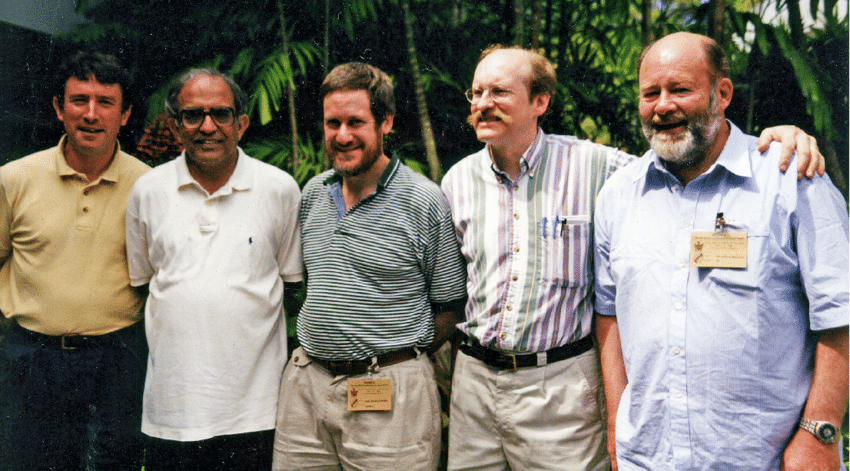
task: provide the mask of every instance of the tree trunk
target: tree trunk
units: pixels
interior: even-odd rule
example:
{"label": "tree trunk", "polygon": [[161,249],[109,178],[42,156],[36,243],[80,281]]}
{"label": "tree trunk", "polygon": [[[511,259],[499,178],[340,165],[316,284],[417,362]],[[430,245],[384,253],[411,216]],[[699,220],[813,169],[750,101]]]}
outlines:
{"label": "tree trunk", "polygon": [[425,98],[424,85],[421,74],[418,61],[413,33],[413,19],[410,11],[409,0],[401,0],[406,33],[406,37],[407,47],[415,89],[416,99],[421,130],[426,152],[426,159],[430,168],[430,178],[434,181],[439,184],[442,177],[442,170],[437,154],[435,141],[427,107],[427,103]]}
{"label": "tree trunk", "polygon": [[327,75],[330,69],[329,66],[329,50],[330,46],[329,42],[330,40],[329,36],[330,24],[330,0],[325,0],[324,5],[324,33],[323,38],[324,42],[323,61],[322,60],[323,68],[323,77]]}
{"label": "tree trunk", "polygon": [[287,32],[282,0],[277,0],[277,4],[280,18],[283,54],[283,59],[285,63],[285,68],[288,72],[289,77],[286,78],[287,84],[287,96],[291,134],[291,156],[292,174],[295,175],[298,167],[298,136],[294,95],[294,72],[291,65],[288,32]]}
{"label": "tree trunk", "polygon": [[513,44],[523,46],[524,44],[524,23],[523,19],[525,7],[524,0],[514,0],[514,16],[515,20],[514,29],[514,37]]}
{"label": "tree trunk", "polygon": [[792,44],[794,48],[799,50],[801,46],[803,35],[803,23],[799,0],[787,0],[788,19],[791,39]]}
{"label": "tree trunk", "polygon": [[710,5],[709,30],[709,36],[722,46],[724,42],[725,14],[726,4],[726,0],[711,0]]}
{"label": "tree trunk", "polygon": [[542,15],[542,0],[534,0],[533,13],[532,27],[531,32],[531,48],[536,51],[540,50],[539,49]]}
{"label": "tree trunk", "polygon": [[551,60],[555,33],[553,22],[553,5],[556,0],[547,0],[546,7],[545,21],[544,22],[546,32],[545,36],[546,40],[545,50],[544,55]]}
{"label": "tree trunk", "polygon": [[642,46],[646,47],[652,40],[651,22],[652,8],[652,0],[641,0],[641,10],[642,14],[641,23],[641,36]]}

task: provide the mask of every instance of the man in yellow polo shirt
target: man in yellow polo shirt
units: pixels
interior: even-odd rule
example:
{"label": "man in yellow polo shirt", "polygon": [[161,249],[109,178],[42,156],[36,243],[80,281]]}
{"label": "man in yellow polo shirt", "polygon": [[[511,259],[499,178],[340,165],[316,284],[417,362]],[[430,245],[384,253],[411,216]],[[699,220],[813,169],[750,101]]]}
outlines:
{"label": "man in yellow polo shirt", "polygon": [[140,313],[143,298],[130,286],[126,257],[124,217],[128,195],[136,179],[150,168],[119,149],[117,134],[128,119],[132,108],[126,96],[129,77],[112,56],[79,52],[60,68],[52,104],[66,132],[56,147],[16,160],[0,168],[0,310],[12,322],[9,330],[0,342],[0,470],[140,470],[142,455],[140,417],[147,351]]}

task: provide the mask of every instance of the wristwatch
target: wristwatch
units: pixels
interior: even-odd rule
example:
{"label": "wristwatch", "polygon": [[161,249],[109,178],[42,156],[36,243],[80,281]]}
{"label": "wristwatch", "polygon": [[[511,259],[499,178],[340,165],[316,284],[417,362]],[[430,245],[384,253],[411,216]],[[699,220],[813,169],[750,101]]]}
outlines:
{"label": "wristwatch", "polygon": [[825,421],[812,421],[804,418],[800,420],[799,427],[813,434],[821,443],[830,444],[837,442],[839,433],[836,425]]}

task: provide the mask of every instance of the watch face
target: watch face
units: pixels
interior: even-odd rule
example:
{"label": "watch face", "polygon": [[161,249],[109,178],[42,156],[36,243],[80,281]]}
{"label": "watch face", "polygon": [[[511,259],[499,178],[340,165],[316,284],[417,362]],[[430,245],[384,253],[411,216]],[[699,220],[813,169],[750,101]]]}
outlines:
{"label": "watch face", "polygon": [[828,442],[832,442],[836,438],[837,432],[836,427],[829,423],[824,423],[819,426],[817,430],[817,434],[822,441]]}

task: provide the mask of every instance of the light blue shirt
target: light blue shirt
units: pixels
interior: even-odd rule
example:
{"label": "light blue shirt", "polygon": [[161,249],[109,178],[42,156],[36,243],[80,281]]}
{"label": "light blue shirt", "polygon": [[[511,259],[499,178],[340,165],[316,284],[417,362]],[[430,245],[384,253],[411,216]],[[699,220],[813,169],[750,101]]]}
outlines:
{"label": "light blue shirt", "polygon": [[[595,217],[596,263],[596,309],[600,314],[617,316],[628,381],[616,417],[617,453],[620,469],[687,470],[779,470],[782,451],[794,433],[811,384],[816,331],[848,325],[848,216],[844,199],[825,176],[797,182],[796,173],[778,171],[779,146],[774,144],[764,156],[758,153],[755,137],[745,135],[730,122],[731,134],[719,158],[709,170],[683,187],[652,152],[613,175],[600,192]],[[747,269],[690,267],[692,232],[714,232],[717,214],[722,212],[730,230],[747,232]]]}

